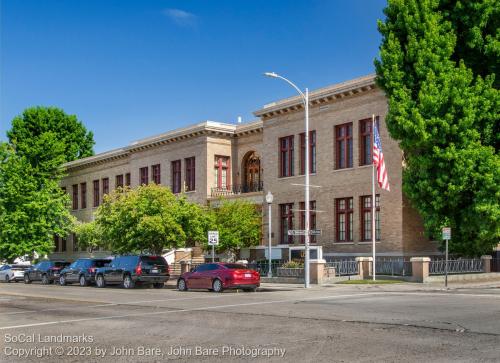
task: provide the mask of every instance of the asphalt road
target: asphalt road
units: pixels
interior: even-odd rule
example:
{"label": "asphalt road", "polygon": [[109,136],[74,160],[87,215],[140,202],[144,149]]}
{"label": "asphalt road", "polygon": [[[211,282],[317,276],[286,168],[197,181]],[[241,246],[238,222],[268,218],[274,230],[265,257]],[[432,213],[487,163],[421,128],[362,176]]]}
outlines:
{"label": "asphalt road", "polygon": [[56,361],[79,362],[160,362],[170,360],[213,362],[256,361],[322,362],[355,361],[436,361],[500,361],[500,288],[493,286],[445,290],[413,284],[369,286],[355,286],[339,285],[305,290],[300,288],[268,288],[256,293],[228,292],[217,294],[204,291],[179,292],[170,287],[160,290],[142,288],[131,290],[116,288],[99,289],[92,287],[9,284],[0,284],[0,362],[49,362]]}

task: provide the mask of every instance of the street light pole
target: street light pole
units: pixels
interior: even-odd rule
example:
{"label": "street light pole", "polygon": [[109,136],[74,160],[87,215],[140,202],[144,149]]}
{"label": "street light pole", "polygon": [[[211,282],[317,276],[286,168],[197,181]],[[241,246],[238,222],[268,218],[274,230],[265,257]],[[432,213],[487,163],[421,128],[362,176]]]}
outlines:
{"label": "street light pole", "polygon": [[272,229],[271,220],[272,222],[271,213],[271,207],[273,200],[273,196],[272,194],[269,190],[266,196],[266,201],[268,204],[268,278],[272,278],[272,245],[271,241],[272,233]]}
{"label": "street light pole", "polygon": [[273,72],[267,72],[263,75],[273,78],[281,79],[293,87],[300,95],[304,104],[305,114],[305,180],[305,264],[304,268],[305,272],[305,288],[310,288],[310,252],[309,254],[310,246],[310,208],[309,177],[310,171],[309,162],[310,164],[309,155],[309,93],[307,87],[305,90],[305,94],[291,81]]}

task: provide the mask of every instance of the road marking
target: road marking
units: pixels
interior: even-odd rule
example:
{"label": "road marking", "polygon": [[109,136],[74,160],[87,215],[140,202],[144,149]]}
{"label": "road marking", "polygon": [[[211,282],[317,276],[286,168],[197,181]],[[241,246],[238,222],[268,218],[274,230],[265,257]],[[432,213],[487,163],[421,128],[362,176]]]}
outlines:
{"label": "road marking", "polygon": [[17,325],[0,327],[0,330],[7,330],[11,329],[32,327],[52,325],[72,323],[91,321],[107,320],[119,318],[138,317],[142,316],[159,315],[196,311],[213,310],[227,308],[249,306],[295,302],[320,300],[350,297],[354,297],[378,295],[382,295],[386,292],[374,292],[370,293],[338,295],[333,295],[320,297],[287,299],[279,300],[264,301],[245,303],[234,304],[218,305],[203,307],[173,310],[157,312],[136,313],[132,314],[114,315],[100,317],[63,320],[29,324]]}

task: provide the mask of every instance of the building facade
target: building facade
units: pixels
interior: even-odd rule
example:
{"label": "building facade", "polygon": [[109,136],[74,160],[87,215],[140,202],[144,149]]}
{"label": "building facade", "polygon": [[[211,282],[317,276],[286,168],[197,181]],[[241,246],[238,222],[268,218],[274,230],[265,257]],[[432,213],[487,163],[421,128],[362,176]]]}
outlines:
{"label": "building facade", "polygon": [[[304,110],[299,96],[270,103],[254,113],[258,120],[238,125],[208,121],[134,142],[125,147],[71,162],[65,165],[68,174],[61,183],[72,199],[72,212],[79,220],[89,221],[102,200],[102,196],[118,186],[127,185],[134,187],[151,182],[168,186],[176,193],[184,193],[191,200],[201,204],[217,204],[221,198],[245,198],[263,207],[263,245],[242,253],[242,257],[257,260],[265,257],[268,231],[267,207],[264,196],[270,190],[274,196],[272,211],[272,243],[277,253],[276,257],[286,259],[288,251],[303,245],[303,236],[288,236],[288,229],[304,229],[304,158],[305,154],[304,121]],[[387,113],[387,102],[384,94],[375,84],[374,76],[370,75],[310,92],[310,148],[311,216],[311,228],[321,229],[322,233],[311,240],[312,246],[321,246],[324,258],[331,259],[371,255],[371,119],[374,114],[379,126],[391,191],[376,189],[376,224],[377,254],[381,256],[409,256],[438,254],[437,245],[424,236],[422,222],[402,192],[402,178],[403,158],[397,143],[389,137],[384,120]],[[57,238],[55,255],[75,257],[87,253],[78,249],[73,235],[65,239]]]}

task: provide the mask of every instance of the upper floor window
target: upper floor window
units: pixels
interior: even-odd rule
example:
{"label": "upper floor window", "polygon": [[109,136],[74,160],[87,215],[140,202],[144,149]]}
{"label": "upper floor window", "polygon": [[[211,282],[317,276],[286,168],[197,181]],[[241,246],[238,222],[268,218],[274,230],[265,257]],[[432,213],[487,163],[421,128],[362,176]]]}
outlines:
{"label": "upper floor window", "polygon": [[194,191],[195,189],[195,157],[185,158],[185,177],[186,191]]}
{"label": "upper floor window", "polygon": [[103,196],[109,194],[109,178],[103,178],[102,181],[102,192]]}
{"label": "upper floor window", "polygon": [[140,185],[147,185],[149,182],[148,167],[144,167],[140,168]]}
{"label": "upper floor window", "polygon": [[[310,222],[309,229],[311,230],[316,229],[316,201],[310,201]],[[305,231],[305,215],[306,217],[305,208],[305,202],[300,202],[300,228]],[[311,234],[310,238],[310,242],[312,243],[316,243],[316,236]],[[305,243],[305,236],[300,236],[300,241],[301,243]]]}
{"label": "upper floor window", "polygon": [[156,184],[161,184],[161,173],[160,164],[157,164],[152,166],[152,181]]}
{"label": "upper floor window", "polygon": [[94,180],[93,183],[93,207],[98,207],[100,203],[100,185],[99,180]]}
{"label": "upper floor window", "polygon": [[72,185],[72,208],[73,210],[77,210],[78,208],[78,184],[74,184],[76,185]]}
{"label": "upper floor window", "polygon": [[130,173],[126,173],[125,176],[125,186],[130,186],[131,184],[131,175]]}
{"label": "upper floor window", "polygon": [[293,230],[293,203],[289,203],[285,204],[279,204],[280,210],[280,242],[283,244],[293,244],[293,236],[288,236],[288,230]]}
{"label": "upper floor window", "polygon": [[294,135],[291,136],[283,137],[279,139],[279,153],[280,151],[279,160],[279,165],[280,169],[279,176],[282,177],[294,176]]}
{"label": "upper floor window", "polygon": [[124,181],[123,174],[119,174],[121,175],[116,175],[115,180],[115,186],[116,188],[123,187],[124,185]]}
{"label": "upper floor window", "polygon": [[[373,136],[372,131],[372,120],[370,117],[369,119],[359,120],[359,133],[360,155],[360,160],[359,165],[372,165]],[[378,115],[376,118],[377,127],[379,127]]]}
{"label": "upper floor window", "polygon": [[[361,237],[363,241],[370,241],[372,238],[372,196],[360,196],[361,212]],[[375,200],[375,234],[376,240],[380,240],[381,236],[380,213],[380,195],[376,195]]]}
{"label": "upper floor window", "polygon": [[335,200],[335,204],[336,232],[336,242],[344,242],[353,241],[353,197],[347,198],[339,198]]}
{"label": "upper floor window", "polygon": [[352,127],[352,123],[348,123],[341,125],[335,126],[336,156],[336,161],[335,165],[336,169],[351,168],[353,167],[353,150]]}
{"label": "upper floor window", "polygon": [[182,181],[181,176],[181,160],[176,160],[171,162],[172,183],[172,192],[175,193],[180,193],[181,191],[181,185]]}
{"label": "upper floor window", "polygon": [[[309,132],[309,167],[310,173],[316,173],[316,131],[314,130]],[[305,133],[300,133],[300,173],[301,175],[305,174],[305,150],[306,152],[305,143]]]}
{"label": "upper floor window", "polygon": [[81,208],[83,209],[87,208],[87,191],[86,184],[85,182],[80,184],[81,203]]}
{"label": "upper floor window", "polygon": [[230,158],[227,156],[215,156],[214,173],[214,183],[217,188],[227,189],[230,185],[230,173],[229,175],[230,167]]}

